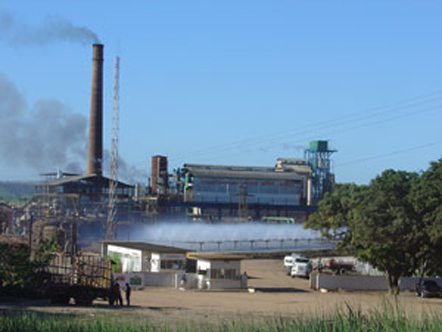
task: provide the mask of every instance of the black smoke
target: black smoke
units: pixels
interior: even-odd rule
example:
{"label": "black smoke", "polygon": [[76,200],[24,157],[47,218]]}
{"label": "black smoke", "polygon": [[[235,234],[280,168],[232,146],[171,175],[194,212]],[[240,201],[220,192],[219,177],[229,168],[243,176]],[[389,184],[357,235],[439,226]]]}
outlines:
{"label": "black smoke", "polygon": [[2,163],[15,168],[27,168],[39,171],[62,169],[76,160],[85,158],[85,149],[87,120],[84,116],[73,113],[68,106],[56,100],[40,100],[30,108],[14,83],[9,80],[4,73],[0,73],[0,149]]}
{"label": "black smoke", "polygon": [[[87,118],[81,114],[75,113],[66,105],[55,99],[41,100],[29,107],[27,102],[15,84],[7,78],[5,74],[0,72],[0,156],[0,164],[17,169],[26,169],[36,171],[41,173],[60,170],[80,174],[84,174],[87,154]],[[147,172],[130,165],[120,157],[118,161],[119,173],[119,179],[131,183],[147,181]],[[109,174],[110,160],[110,152],[104,151],[104,170]]]}
{"label": "black smoke", "polygon": [[99,43],[100,41],[96,33],[88,28],[82,26],[78,26],[58,16],[47,16],[41,24],[33,26],[21,21],[11,13],[5,10],[0,10],[0,39],[8,44],[16,46],[39,46],[59,42],[70,42],[85,45],[89,45],[93,43]]}

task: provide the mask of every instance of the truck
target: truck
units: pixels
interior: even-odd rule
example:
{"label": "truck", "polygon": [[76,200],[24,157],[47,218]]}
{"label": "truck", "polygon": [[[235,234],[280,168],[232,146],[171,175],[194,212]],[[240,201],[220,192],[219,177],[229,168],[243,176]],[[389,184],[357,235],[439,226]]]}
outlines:
{"label": "truck", "polygon": [[340,260],[332,258],[326,261],[323,268],[331,271],[335,274],[339,275],[343,275],[349,272],[354,270],[354,265],[352,262]]}
{"label": "truck", "polygon": [[[286,274],[286,275],[294,277],[297,276],[308,276],[308,273],[309,275],[311,269],[310,260],[307,258],[295,253],[292,253],[292,254],[284,257],[284,270]],[[304,268],[305,272],[301,272]]]}
{"label": "truck", "polygon": [[307,257],[297,256],[299,257],[294,257],[294,263],[291,269],[291,273],[290,274],[292,278],[297,277],[309,277],[309,275],[311,271],[311,266],[310,261]]}
{"label": "truck", "polygon": [[291,273],[292,268],[294,264],[294,260],[296,256],[300,256],[296,254],[292,254],[284,257],[284,270],[286,275],[290,275]]}
{"label": "truck", "polygon": [[68,304],[70,299],[74,299],[75,304],[85,306],[92,305],[93,301],[98,298],[111,301],[113,284],[112,279],[111,262],[106,262],[103,258],[93,255],[80,255],[70,256],[62,254],[55,257],[46,268],[47,281],[46,288],[46,294],[50,299],[52,304]]}

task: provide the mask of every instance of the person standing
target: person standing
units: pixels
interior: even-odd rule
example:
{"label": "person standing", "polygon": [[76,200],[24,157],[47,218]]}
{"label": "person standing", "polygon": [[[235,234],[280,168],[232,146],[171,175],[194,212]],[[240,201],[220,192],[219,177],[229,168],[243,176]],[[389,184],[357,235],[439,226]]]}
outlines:
{"label": "person standing", "polygon": [[120,286],[118,282],[116,282],[115,287],[115,293],[116,305],[118,305],[123,306],[123,302],[120,289]]}
{"label": "person standing", "polygon": [[129,284],[130,283],[126,283],[126,298],[127,306],[130,306],[130,302],[131,288]]}

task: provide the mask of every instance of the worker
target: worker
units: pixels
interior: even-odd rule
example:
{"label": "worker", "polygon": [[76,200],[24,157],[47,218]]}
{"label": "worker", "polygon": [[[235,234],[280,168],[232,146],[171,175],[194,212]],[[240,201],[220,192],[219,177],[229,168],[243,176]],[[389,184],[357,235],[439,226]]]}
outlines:
{"label": "worker", "polygon": [[130,302],[131,288],[129,284],[130,283],[126,283],[126,298],[127,306],[130,306]]}
{"label": "worker", "polygon": [[109,305],[112,306],[114,305],[115,301],[115,281],[112,274],[111,279],[111,280],[109,292]]}
{"label": "worker", "polygon": [[118,305],[123,306],[123,302],[120,289],[120,286],[118,282],[116,282],[115,287],[115,293],[116,305]]}

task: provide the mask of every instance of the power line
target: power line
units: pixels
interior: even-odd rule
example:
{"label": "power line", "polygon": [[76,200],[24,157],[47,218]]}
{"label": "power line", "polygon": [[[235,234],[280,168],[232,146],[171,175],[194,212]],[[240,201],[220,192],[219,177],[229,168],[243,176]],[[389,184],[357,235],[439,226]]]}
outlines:
{"label": "power line", "polygon": [[374,108],[363,113],[358,112],[335,119],[313,123],[299,128],[282,133],[273,134],[273,135],[258,136],[244,140],[220,145],[207,148],[197,149],[184,155],[175,157],[174,159],[179,160],[190,157],[217,153],[240,148],[246,146],[250,146],[293,136],[293,134],[300,135],[315,129],[317,130],[326,129],[333,126],[353,123],[388,113],[397,112],[406,109],[413,108],[442,99],[440,95],[442,91],[438,91],[406,99],[393,104]]}
{"label": "power line", "polygon": [[435,142],[427,143],[422,145],[416,146],[387,153],[359,159],[335,165],[334,166],[335,168],[354,164],[369,161],[383,158],[408,152],[412,151],[426,148],[442,144],[442,141],[437,141]]}
{"label": "power line", "polygon": [[[374,121],[367,123],[363,123],[359,125],[345,128],[335,128],[331,131],[321,133],[321,136],[326,136],[337,135],[351,131],[384,123],[388,122],[402,118],[435,110],[439,110],[442,109],[442,105],[436,105],[436,106],[424,108],[419,110],[398,115],[387,118]],[[236,148],[242,148],[242,151],[224,154],[220,156],[215,157],[215,160],[240,153],[245,153],[244,150],[248,147],[244,146],[239,146]],[[303,142],[311,140],[316,139],[318,135],[314,135],[307,138],[303,136],[302,141]],[[228,148],[217,152],[219,155],[219,152],[226,152],[233,149]],[[270,146],[269,149],[277,144],[273,141]],[[301,142],[301,138],[297,140],[292,142],[295,143]],[[206,156],[214,154],[212,153],[206,153]],[[341,124],[346,124],[345,122]],[[211,158],[213,160],[214,158]]]}

